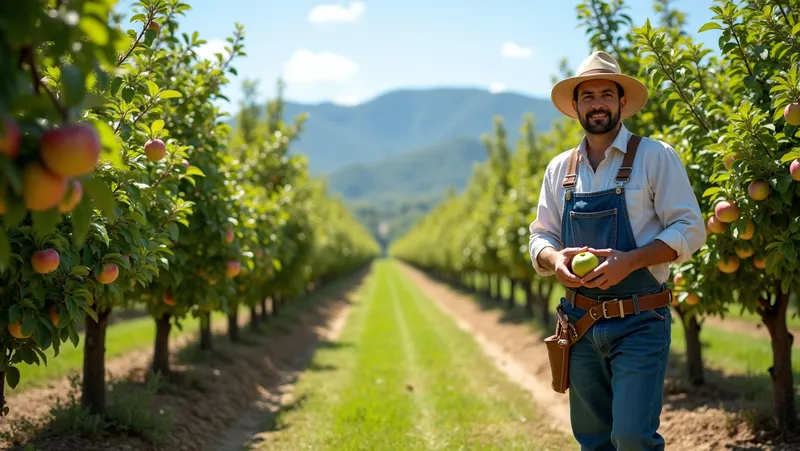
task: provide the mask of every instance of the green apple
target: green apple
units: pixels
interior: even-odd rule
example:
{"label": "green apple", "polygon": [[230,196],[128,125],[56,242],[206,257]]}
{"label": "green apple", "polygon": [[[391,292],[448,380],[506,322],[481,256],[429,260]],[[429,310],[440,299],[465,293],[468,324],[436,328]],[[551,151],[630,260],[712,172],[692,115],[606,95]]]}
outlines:
{"label": "green apple", "polygon": [[599,261],[596,255],[589,252],[583,252],[574,256],[571,262],[571,268],[574,274],[581,278],[599,265]]}

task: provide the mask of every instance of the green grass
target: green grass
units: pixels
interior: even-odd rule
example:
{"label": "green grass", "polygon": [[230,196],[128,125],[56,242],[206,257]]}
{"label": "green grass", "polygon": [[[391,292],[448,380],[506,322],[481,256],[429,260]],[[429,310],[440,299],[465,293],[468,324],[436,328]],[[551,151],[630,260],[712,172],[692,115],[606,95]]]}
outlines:
{"label": "green grass", "polygon": [[[6,395],[15,394],[28,389],[45,385],[50,381],[67,375],[72,372],[81,372],[83,364],[84,333],[79,333],[80,340],[76,348],[70,341],[61,345],[58,357],[53,357],[54,353],[52,348],[46,351],[47,365],[29,365],[21,362],[18,366],[21,375],[20,382],[14,391],[7,387]],[[106,359],[117,357],[129,352],[154,346],[155,332],[155,321],[150,317],[139,318],[121,321],[108,326],[106,333]],[[182,331],[173,325],[169,336],[174,337],[184,333],[191,333],[199,330],[199,319],[188,317],[182,321]],[[212,317],[224,317],[223,313],[214,313]]]}
{"label": "green grass", "polygon": [[322,345],[307,370],[301,377],[295,390],[296,403],[281,412],[273,425],[276,430],[265,442],[270,450],[306,449],[323,450],[358,449],[396,449],[400,446],[405,450],[465,449],[531,450],[540,449],[565,449],[574,446],[571,437],[547,429],[528,395],[520,388],[506,379],[485,357],[471,336],[461,330],[408,280],[390,260],[377,261],[366,286],[362,289],[339,339]]}

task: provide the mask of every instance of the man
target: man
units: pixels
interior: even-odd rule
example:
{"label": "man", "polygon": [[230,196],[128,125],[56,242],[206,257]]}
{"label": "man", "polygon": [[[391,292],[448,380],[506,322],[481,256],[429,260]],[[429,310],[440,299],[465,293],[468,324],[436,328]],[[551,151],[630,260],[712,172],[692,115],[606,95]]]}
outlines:
{"label": "man", "polygon": [[[633,136],[621,123],[645,106],[648,96],[646,87],[634,78],[620,73],[618,62],[606,52],[594,52],[581,63],[576,76],[561,81],[552,89],[551,98],[558,111],[580,121],[586,133],[578,147],[561,153],[548,164],[534,221],[530,225],[529,253],[535,270],[542,276],[554,275],[567,289],[559,307],[574,327],[583,329],[569,351],[569,396],[573,434],[583,450],[662,450],[666,444],[658,429],[662,407],[663,387],[670,344],[671,314],[669,308],[671,293],[666,284],[670,263],[686,262],[705,242],[706,234],[702,214],[682,163],[673,148],[658,140]],[[584,250],[598,255],[600,265],[580,278],[569,269],[573,257]],[[575,326],[584,315],[589,315],[580,326]]]}

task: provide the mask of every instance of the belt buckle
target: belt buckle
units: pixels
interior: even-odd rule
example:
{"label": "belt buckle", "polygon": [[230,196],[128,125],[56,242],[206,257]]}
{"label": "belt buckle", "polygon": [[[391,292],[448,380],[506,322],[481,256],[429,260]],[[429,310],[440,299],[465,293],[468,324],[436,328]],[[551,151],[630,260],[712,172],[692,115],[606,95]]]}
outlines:
{"label": "belt buckle", "polygon": [[611,300],[602,302],[601,304],[602,308],[603,318],[607,319],[616,318],[609,316],[606,308],[606,304],[611,303],[618,303],[620,312],[620,319],[625,317],[623,301],[624,300],[616,298]]}

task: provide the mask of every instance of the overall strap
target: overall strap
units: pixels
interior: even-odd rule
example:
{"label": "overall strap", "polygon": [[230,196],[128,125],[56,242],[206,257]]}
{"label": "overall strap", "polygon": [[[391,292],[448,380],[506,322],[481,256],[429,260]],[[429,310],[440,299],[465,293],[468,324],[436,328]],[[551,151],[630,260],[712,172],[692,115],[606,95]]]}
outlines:
{"label": "overall strap", "polygon": [[578,147],[575,147],[569,159],[567,172],[562,182],[562,187],[567,188],[571,188],[575,186],[577,175],[577,162],[579,154]]}
{"label": "overall strap", "polygon": [[628,142],[626,153],[621,166],[618,171],[616,179],[617,183],[623,183],[629,180],[636,152],[642,137],[637,135],[632,135]]}

